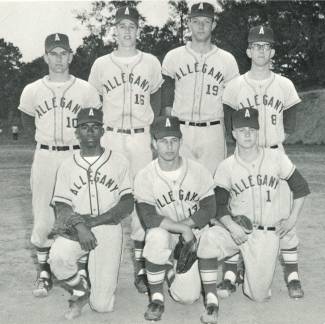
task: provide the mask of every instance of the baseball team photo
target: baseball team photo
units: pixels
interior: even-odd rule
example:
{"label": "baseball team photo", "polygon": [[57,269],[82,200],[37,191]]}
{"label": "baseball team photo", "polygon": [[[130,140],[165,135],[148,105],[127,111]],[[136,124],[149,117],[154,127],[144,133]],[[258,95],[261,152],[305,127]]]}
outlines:
{"label": "baseball team photo", "polygon": [[325,218],[325,1],[223,0],[56,1],[0,1],[0,6],[0,198],[2,205],[0,236],[0,322],[16,324],[85,323],[140,324],[144,323],[263,324],[325,324]]}

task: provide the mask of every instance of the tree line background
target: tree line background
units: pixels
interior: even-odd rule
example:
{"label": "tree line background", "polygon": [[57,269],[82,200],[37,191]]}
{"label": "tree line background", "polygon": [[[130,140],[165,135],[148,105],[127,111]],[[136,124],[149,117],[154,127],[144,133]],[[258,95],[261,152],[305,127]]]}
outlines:
{"label": "tree line background", "polygon": [[[236,58],[241,73],[246,72],[251,66],[246,54],[248,31],[250,27],[263,23],[273,27],[276,41],[275,46],[276,53],[273,63],[273,70],[291,79],[300,91],[325,87],[325,1],[295,1],[239,0],[235,1],[219,0],[218,4],[220,8],[217,14],[217,26],[212,35],[212,42],[218,46],[231,52]],[[87,80],[92,65],[95,59],[112,51],[115,47],[113,23],[115,9],[126,4],[137,6],[141,1],[94,1],[89,11],[80,12],[76,14],[76,22],[85,25],[89,31],[89,35],[83,38],[83,44],[78,47],[70,67],[70,72],[77,77]],[[9,125],[13,123],[19,123],[19,114],[18,107],[20,95],[25,85],[43,76],[48,73],[48,69],[41,56],[29,63],[21,62],[22,56],[18,47],[0,38],[0,119],[3,125]],[[147,23],[145,17],[141,17],[140,32],[138,42],[138,48],[146,52],[150,52],[162,61],[165,55],[170,49],[183,45],[190,38],[186,19],[189,9],[187,2],[183,0],[169,0],[169,18],[162,27],[153,26]]]}

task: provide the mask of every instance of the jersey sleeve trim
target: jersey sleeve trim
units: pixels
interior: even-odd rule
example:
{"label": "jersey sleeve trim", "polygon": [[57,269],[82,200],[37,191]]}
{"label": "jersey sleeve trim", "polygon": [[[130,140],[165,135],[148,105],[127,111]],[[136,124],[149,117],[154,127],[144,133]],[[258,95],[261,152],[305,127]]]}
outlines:
{"label": "jersey sleeve trim", "polygon": [[23,107],[22,106],[18,106],[18,109],[24,113],[32,117],[35,117],[35,112],[33,113],[27,110]]}
{"label": "jersey sleeve trim", "polygon": [[60,196],[57,196],[57,195],[53,197],[52,202],[52,203],[50,204],[55,205],[56,202],[60,202],[68,204],[70,206],[72,206],[72,200],[68,198]]}
{"label": "jersey sleeve trim", "polygon": [[282,178],[283,180],[287,180],[291,177],[294,172],[296,168],[294,164],[292,167],[292,168],[289,173],[286,177]]}
{"label": "jersey sleeve trim", "polygon": [[283,109],[286,110],[290,108],[295,105],[296,105],[302,101],[300,98],[295,101],[291,103],[289,103],[291,104],[287,106]]}

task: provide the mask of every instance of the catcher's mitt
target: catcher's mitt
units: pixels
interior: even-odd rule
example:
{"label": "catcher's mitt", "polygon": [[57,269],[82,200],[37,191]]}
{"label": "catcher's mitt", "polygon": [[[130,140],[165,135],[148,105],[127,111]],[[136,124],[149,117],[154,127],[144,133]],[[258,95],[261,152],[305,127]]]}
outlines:
{"label": "catcher's mitt", "polygon": [[192,266],[197,259],[197,241],[195,237],[189,242],[185,242],[181,235],[180,234],[179,241],[175,247],[174,252],[174,257],[177,261],[176,272],[179,273],[186,273]]}
{"label": "catcher's mitt", "polygon": [[251,221],[247,216],[243,215],[237,215],[232,217],[233,221],[239,225],[244,228],[245,232],[248,233],[252,232],[253,228],[253,225]]}

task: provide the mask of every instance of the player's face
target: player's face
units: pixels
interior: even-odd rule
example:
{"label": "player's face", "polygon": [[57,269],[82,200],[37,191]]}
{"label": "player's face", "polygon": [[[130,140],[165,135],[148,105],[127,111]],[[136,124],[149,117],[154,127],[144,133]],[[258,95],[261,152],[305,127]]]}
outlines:
{"label": "player's face", "polygon": [[45,52],[44,59],[47,64],[48,64],[50,72],[57,73],[64,73],[69,70],[69,65],[71,62],[73,57],[72,53],[62,48],[58,47],[57,47],[46,53]]}
{"label": "player's face", "polygon": [[95,148],[100,146],[100,140],[103,134],[104,134],[104,130],[101,124],[90,122],[77,126],[76,131],[76,136],[78,139],[80,143],[81,148],[85,149],[90,148]]}
{"label": "player's face", "polygon": [[181,143],[181,139],[177,137],[173,136],[168,136],[154,141],[154,146],[157,152],[159,158],[167,162],[168,161],[170,162],[176,160],[179,156],[179,151]]}
{"label": "player's face", "polygon": [[127,19],[122,19],[116,26],[116,33],[118,45],[122,47],[135,47],[136,45],[136,40],[138,28],[136,24],[132,21]]}
{"label": "player's face", "polygon": [[270,62],[273,57],[276,51],[272,48],[272,44],[265,42],[254,42],[249,45],[249,47],[246,52],[248,57],[251,58],[253,65],[261,67],[265,66],[269,67]]}
{"label": "player's face", "polygon": [[248,149],[254,147],[256,147],[255,146],[257,142],[258,130],[248,127],[242,127],[233,130],[233,135],[236,140],[238,146],[242,148]]}
{"label": "player's face", "polygon": [[205,42],[210,40],[212,31],[215,27],[215,23],[213,19],[212,18],[204,17],[194,17],[189,20],[189,27],[191,31],[192,35],[192,40],[194,41],[201,42]]}

